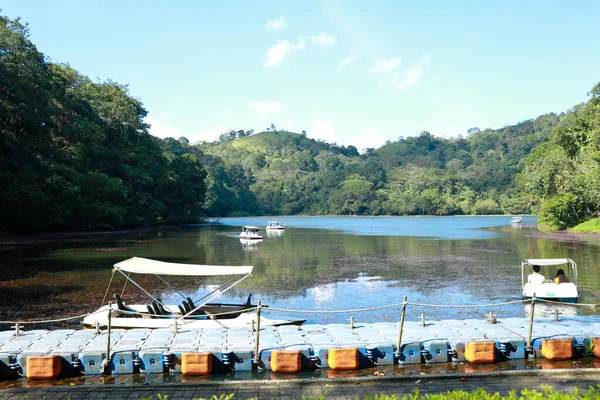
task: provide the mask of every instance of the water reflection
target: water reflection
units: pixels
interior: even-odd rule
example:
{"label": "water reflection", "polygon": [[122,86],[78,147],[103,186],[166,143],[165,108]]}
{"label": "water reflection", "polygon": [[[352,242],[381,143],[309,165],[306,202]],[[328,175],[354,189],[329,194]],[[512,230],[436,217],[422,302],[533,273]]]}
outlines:
{"label": "water reflection", "polygon": [[465,362],[455,363],[433,363],[380,366],[352,371],[335,371],[328,369],[319,369],[297,373],[284,374],[261,370],[257,371],[239,371],[207,376],[184,376],[180,373],[150,374],[130,374],[103,376],[86,375],[72,378],[49,381],[36,381],[23,378],[15,380],[0,381],[0,389],[27,387],[112,385],[117,386],[130,385],[148,387],[155,385],[186,383],[213,382],[236,380],[279,380],[328,378],[332,379],[369,377],[378,376],[426,376],[432,374],[473,374],[503,371],[528,370],[569,369],[600,368],[600,361],[594,357],[585,357],[575,360],[553,361],[542,358],[521,359],[504,361],[492,364],[473,364]]}
{"label": "water reflection", "polygon": [[243,249],[246,250],[254,250],[258,248],[259,243],[263,243],[263,239],[251,239],[253,240],[247,239],[239,239]]}
{"label": "water reflection", "polygon": [[285,231],[286,230],[274,229],[267,229],[266,232],[266,236],[269,237],[280,237],[284,235]]}
{"label": "water reflection", "polygon": [[[555,318],[560,318],[560,316],[573,316],[579,314],[578,309],[583,306],[579,306],[565,303],[564,305],[558,304],[543,303],[538,301],[534,307],[534,317]],[[525,313],[529,316],[531,313],[532,306],[530,302],[526,302],[528,303],[524,303],[524,307]]]}
{"label": "water reflection", "polygon": [[[597,246],[581,242],[556,241],[526,225],[519,229],[512,229],[504,218],[411,218],[410,224],[423,224],[419,232],[438,230],[445,232],[454,231],[455,238],[436,239],[413,236],[386,236],[393,218],[287,218],[279,220],[289,228],[278,237],[270,236],[259,242],[246,243],[239,240],[239,226],[247,222],[237,221],[235,225],[203,225],[182,229],[65,239],[15,242],[0,244],[0,320],[29,319],[74,315],[96,310],[102,301],[111,277],[112,265],[132,256],[145,257],[166,261],[213,265],[254,265],[253,275],[222,297],[223,302],[241,302],[252,292],[253,298],[273,307],[304,311],[294,317],[307,318],[309,323],[346,323],[351,316],[363,322],[397,321],[400,307],[352,313],[312,313],[311,310],[341,310],[383,306],[402,302],[405,295],[411,303],[446,305],[467,305],[489,304],[520,300],[522,292],[520,261],[529,258],[573,258],[579,265],[580,303],[600,303],[600,253]],[[450,309],[408,306],[407,320],[418,320],[423,312],[429,320],[478,318],[492,310],[499,318],[528,316],[528,305],[519,303],[500,307],[484,308]],[[213,278],[183,279],[172,281],[179,292],[192,297],[216,282]],[[173,291],[164,291],[164,284],[152,277],[141,277],[139,284],[166,299],[177,294]],[[561,315],[585,315],[599,312],[588,307],[565,306]],[[124,302],[146,301],[148,297],[135,288],[127,287]],[[125,279],[116,275],[108,291],[109,295],[122,290]],[[331,229],[332,222],[338,223],[364,234],[343,234]],[[553,309],[537,304],[536,315],[552,315]],[[299,228],[308,221],[319,228]],[[483,229],[482,223],[491,222],[491,228]],[[469,221],[474,221],[472,230],[468,229]],[[280,318],[273,313],[267,317]]]}

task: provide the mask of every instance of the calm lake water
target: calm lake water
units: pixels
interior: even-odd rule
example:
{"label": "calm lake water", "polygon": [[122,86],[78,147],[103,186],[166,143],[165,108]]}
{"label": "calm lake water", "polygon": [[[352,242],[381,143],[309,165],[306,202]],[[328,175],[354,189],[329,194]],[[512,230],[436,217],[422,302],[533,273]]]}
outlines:
{"label": "calm lake water", "polygon": [[[400,306],[380,309],[376,307],[400,303],[405,295],[411,303],[451,306],[502,303],[521,299],[521,260],[527,258],[571,258],[579,264],[580,303],[600,303],[600,246],[541,234],[535,229],[536,217],[524,217],[522,226],[511,226],[507,216],[490,217],[288,217],[223,218],[206,225],[190,226],[180,229],[110,235],[98,235],[56,240],[46,238],[0,242],[0,320],[37,319],[81,314],[95,310],[103,301],[114,263],[135,256],[175,262],[223,265],[254,265],[254,275],[223,297],[223,301],[244,301],[248,294],[273,308],[302,311],[266,312],[272,318],[289,317],[307,319],[309,323],[347,323],[351,316],[361,322],[399,321]],[[492,310],[499,318],[528,316],[529,305],[519,304],[473,308],[445,308],[408,305],[407,320],[418,320],[423,312],[428,320],[479,318]],[[216,280],[184,278],[172,280],[181,293],[195,298],[215,286]],[[179,296],[153,277],[144,277],[138,281],[168,301],[179,303]],[[240,241],[238,237],[242,225],[258,225],[265,236],[263,240],[249,245]],[[130,284],[125,291],[125,302],[148,302],[148,298]],[[589,307],[559,306],[561,314],[594,314],[600,312]],[[284,232],[266,232],[264,227],[270,219],[276,219],[287,227]],[[122,292],[124,278],[116,276],[107,294]],[[556,306],[537,306],[536,315],[552,314]],[[369,311],[329,312],[373,307]],[[556,271],[552,269],[544,272],[550,278]]]}

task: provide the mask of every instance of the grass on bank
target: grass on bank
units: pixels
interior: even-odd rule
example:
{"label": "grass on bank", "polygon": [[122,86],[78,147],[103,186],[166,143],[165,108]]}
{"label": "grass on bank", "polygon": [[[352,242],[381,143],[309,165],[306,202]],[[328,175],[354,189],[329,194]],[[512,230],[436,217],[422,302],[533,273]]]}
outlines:
{"label": "grass on bank", "polygon": [[578,225],[570,229],[570,231],[578,233],[600,233],[600,218],[593,218]]}
{"label": "grass on bank", "polygon": [[[525,389],[518,393],[513,390],[507,396],[503,396],[497,393],[491,394],[482,389],[478,389],[470,392],[460,390],[456,390],[440,394],[422,394],[418,391],[406,396],[388,395],[382,393],[374,396],[366,396],[364,400],[587,400],[600,399],[600,385],[594,386],[585,391],[577,388],[570,393],[564,393],[554,389],[550,386],[543,384],[541,390],[535,390]],[[190,400],[231,400],[235,398],[234,394],[224,394],[220,396],[214,395],[208,399],[202,398],[193,398]],[[327,395],[316,397],[307,397],[303,396],[301,400],[327,400]],[[164,395],[158,394],[156,400],[168,400],[168,395]],[[141,400],[155,400],[154,396],[141,397]],[[249,400],[258,400],[256,397]]]}

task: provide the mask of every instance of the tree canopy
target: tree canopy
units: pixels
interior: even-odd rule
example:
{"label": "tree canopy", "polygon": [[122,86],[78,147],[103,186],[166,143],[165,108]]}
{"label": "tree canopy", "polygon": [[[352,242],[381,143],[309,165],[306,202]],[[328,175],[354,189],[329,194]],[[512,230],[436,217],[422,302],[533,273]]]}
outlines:
{"label": "tree canopy", "polygon": [[161,139],[151,136],[145,118],[148,113],[141,101],[130,94],[128,86],[111,81],[93,81],[68,65],[50,62],[29,39],[28,27],[18,20],[0,17],[0,232],[19,232],[104,229],[196,222],[206,217],[267,214],[432,215],[540,213],[540,222],[551,227],[565,228],[578,224],[600,207],[600,82],[589,92],[589,100],[559,115],[552,113],[498,129],[470,128],[466,137],[442,138],[425,131],[410,137],[394,134],[398,139],[359,154],[355,146],[342,146],[279,129],[272,123],[264,132],[236,128],[222,134],[216,142],[191,143],[186,137]]}

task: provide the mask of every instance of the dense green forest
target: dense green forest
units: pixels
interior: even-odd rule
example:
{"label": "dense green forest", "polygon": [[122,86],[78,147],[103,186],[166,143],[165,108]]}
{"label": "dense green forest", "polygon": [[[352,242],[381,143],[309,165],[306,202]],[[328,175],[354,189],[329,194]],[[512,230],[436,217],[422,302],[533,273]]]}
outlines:
{"label": "dense green forest", "polygon": [[201,217],[206,188],[205,183],[206,173],[198,156],[191,153],[177,155],[164,153],[161,140],[148,135],[148,126],[143,120],[147,113],[140,101],[129,95],[127,87],[111,81],[95,82],[66,65],[52,63],[29,41],[27,28],[17,20],[0,17],[0,187],[0,232],[57,231],[71,229],[107,229],[163,223],[180,223],[196,221]]}
{"label": "dense green forest", "polygon": [[206,217],[245,215],[343,214],[348,215],[433,215],[538,213],[544,226],[562,228],[570,227],[591,216],[600,205],[599,174],[600,151],[600,84],[592,90],[590,100],[560,115],[549,114],[499,129],[470,129],[465,137],[443,139],[424,131],[413,137],[401,138],[360,155],[357,149],[307,138],[306,134],[280,131],[273,124],[264,132],[237,130],[225,131],[216,142],[191,143],[185,138],[160,139],[150,135],[142,102],[131,95],[127,86],[109,80],[95,82],[67,65],[50,62],[30,41],[26,24],[0,15],[0,232],[22,232],[103,229],[197,222]]}

